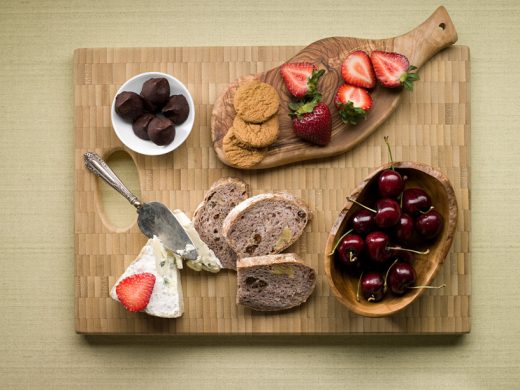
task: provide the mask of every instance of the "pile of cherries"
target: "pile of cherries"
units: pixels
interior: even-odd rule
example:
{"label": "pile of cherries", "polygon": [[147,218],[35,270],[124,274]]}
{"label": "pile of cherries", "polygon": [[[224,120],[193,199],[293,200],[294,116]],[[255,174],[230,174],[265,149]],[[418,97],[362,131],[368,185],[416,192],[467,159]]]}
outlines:
{"label": "pile of cherries", "polygon": [[[382,300],[388,289],[397,296],[403,295],[411,288],[416,288],[416,272],[413,266],[414,254],[424,255],[429,253],[429,249],[421,252],[406,247],[417,243],[430,244],[441,232],[444,218],[433,208],[430,196],[421,188],[405,188],[405,178],[392,166],[380,173],[372,188],[366,189],[376,191],[379,197],[375,202],[375,209],[349,198],[349,200],[363,208],[350,219],[346,232],[338,241],[333,250],[336,260],[344,270],[353,276],[359,277],[357,296],[358,302],[361,295],[370,302],[377,302]],[[385,137],[389,152],[390,159],[393,163],[391,152],[387,137]]]}

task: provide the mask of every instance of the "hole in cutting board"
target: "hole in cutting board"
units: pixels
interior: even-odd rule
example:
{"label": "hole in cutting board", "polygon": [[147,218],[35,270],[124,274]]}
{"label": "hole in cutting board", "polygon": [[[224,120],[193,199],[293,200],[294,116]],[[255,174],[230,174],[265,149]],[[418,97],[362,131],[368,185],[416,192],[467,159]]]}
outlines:
{"label": "hole in cutting board", "polygon": [[[135,208],[122,196],[117,191],[113,189],[101,179],[97,178],[97,184],[99,192],[99,201],[100,211],[103,215],[105,221],[117,228],[122,229],[127,229],[136,221],[137,217]],[[104,159],[109,166],[133,194],[140,198],[140,192],[139,179],[137,169],[133,160],[127,152],[121,150],[113,153]]]}

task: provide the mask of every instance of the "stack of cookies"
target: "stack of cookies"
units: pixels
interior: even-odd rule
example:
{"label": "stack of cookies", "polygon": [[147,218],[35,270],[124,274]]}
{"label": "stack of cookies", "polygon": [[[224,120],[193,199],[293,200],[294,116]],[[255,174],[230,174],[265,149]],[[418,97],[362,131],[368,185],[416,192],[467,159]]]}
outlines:
{"label": "stack of cookies", "polygon": [[234,94],[234,106],[236,113],[232,126],[226,134],[223,140],[223,149],[226,159],[234,165],[245,168],[254,166],[262,160],[267,152],[267,147],[277,141],[279,130],[279,125],[277,113],[280,101],[277,91],[271,85],[255,80],[242,83]]}

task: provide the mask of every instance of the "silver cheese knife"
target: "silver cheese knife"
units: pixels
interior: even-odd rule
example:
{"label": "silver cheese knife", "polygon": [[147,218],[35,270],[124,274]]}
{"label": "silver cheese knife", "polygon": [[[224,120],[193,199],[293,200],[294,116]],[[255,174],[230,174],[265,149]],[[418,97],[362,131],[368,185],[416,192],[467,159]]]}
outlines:
{"label": "silver cheese knife", "polygon": [[198,257],[198,253],[188,235],[173,213],[163,204],[158,202],[153,202],[143,203],[128,189],[100,156],[95,153],[89,152],[84,154],[85,166],[93,173],[102,179],[109,185],[117,191],[137,209],[138,217],[137,223],[140,229],[145,236],[151,238],[155,235],[159,238],[165,247],[187,260],[196,260]]}

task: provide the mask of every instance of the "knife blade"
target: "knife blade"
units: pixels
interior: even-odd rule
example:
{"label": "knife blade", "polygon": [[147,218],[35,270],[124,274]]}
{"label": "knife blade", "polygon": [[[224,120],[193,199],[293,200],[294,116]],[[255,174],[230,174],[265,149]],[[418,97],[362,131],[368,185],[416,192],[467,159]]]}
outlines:
{"label": "knife blade", "polygon": [[123,183],[100,156],[92,152],[86,152],[84,155],[85,166],[93,173],[102,179],[110,186],[122,195],[126,199],[137,209],[138,217],[138,225],[142,233],[151,239],[154,235],[158,237],[166,248],[183,258],[187,260],[196,260],[199,255],[192,241],[186,231],[177,219],[175,215],[162,203],[154,201],[155,202],[142,203]]}

